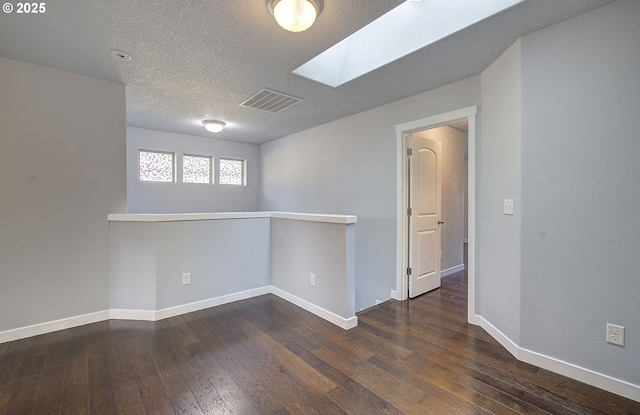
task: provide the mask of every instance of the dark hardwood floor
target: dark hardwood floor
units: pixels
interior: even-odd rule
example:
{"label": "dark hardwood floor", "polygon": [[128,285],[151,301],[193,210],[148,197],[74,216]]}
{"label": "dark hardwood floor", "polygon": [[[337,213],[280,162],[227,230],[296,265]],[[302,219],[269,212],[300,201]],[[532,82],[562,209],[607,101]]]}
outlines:
{"label": "dark hardwood floor", "polygon": [[442,288],[407,302],[388,302],[359,314],[359,327],[346,332],[270,294],[157,322],[108,321],[7,343],[0,344],[0,415],[37,414],[343,414],[640,414],[640,404],[524,363],[518,362],[484,331],[466,323],[466,284],[464,272],[444,278]]}

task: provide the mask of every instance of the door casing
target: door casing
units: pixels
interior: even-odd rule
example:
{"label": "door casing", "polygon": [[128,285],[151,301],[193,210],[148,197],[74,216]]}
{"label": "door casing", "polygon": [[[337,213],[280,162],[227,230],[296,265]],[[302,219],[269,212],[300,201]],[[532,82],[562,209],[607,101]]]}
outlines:
{"label": "door casing", "polygon": [[408,298],[408,283],[407,278],[408,256],[408,221],[407,210],[408,188],[407,159],[406,155],[407,149],[405,135],[419,131],[438,127],[465,120],[468,122],[468,176],[467,180],[468,192],[468,266],[467,270],[468,282],[468,307],[467,318],[470,323],[478,324],[475,312],[475,303],[476,237],[475,211],[476,207],[475,192],[476,184],[475,180],[476,162],[476,122],[477,106],[465,108],[397,125],[396,124],[397,188],[397,220],[396,253],[396,289],[391,292],[391,297],[402,302]]}

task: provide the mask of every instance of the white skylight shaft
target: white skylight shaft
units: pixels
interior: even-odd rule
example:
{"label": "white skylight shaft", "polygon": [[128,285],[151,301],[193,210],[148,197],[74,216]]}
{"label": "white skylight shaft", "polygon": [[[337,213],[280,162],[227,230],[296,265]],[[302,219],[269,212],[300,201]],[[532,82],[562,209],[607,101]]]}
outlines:
{"label": "white skylight shaft", "polygon": [[421,1],[406,1],[345,39],[293,71],[296,74],[330,86],[336,87],[385,65],[489,17],[525,0],[423,0]]}

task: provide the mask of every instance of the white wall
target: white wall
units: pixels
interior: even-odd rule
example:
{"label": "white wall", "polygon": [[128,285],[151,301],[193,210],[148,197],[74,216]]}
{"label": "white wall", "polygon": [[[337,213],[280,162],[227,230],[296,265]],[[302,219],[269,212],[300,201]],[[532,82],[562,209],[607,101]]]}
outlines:
{"label": "white wall", "polygon": [[[518,344],[520,333],[520,289],[521,253],[520,244],[522,208],[520,160],[521,146],[521,42],[517,41],[481,74],[482,91],[481,114],[479,121],[480,138],[477,142],[476,201],[477,268],[476,291],[476,312],[489,321],[511,340]],[[514,199],[514,216],[506,216],[503,212],[504,199]]]}
{"label": "white wall", "polygon": [[396,125],[474,105],[480,101],[479,77],[474,77],[425,93],[261,145],[262,184],[260,198],[260,209],[273,210],[326,213],[351,214],[358,216],[356,235],[356,310],[373,306],[376,300],[387,300],[396,283]]}
{"label": "white wall", "polygon": [[106,218],[109,213],[124,212],[126,207],[125,100],[125,86],[31,64],[0,58],[0,185],[0,331],[109,309],[109,226]]}
{"label": "white wall", "polygon": [[[523,185],[521,346],[635,384],[640,386],[640,258],[638,254],[640,247],[640,1],[622,0],[525,37],[522,42],[523,69],[522,74],[522,181]],[[605,343],[605,326],[607,322],[625,326],[626,346],[620,347]],[[640,400],[639,386],[635,397]]]}
{"label": "white wall", "polygon": [[445,276],[460,269],[463,264],[464,214],[464,195],[466,182],[464,180],[465,169],[464,164],[465,140],[466,134],[448,126],[444,126],[414,133],[414,135],[424,137],[442,143],[440,158],[442,165],[442,206],[442,219],[445,223],[441,227],[441,245],[442,253],[441,268]]}
{"label": "white wall", "polygon": [[[259,147],[254,144],[238,143],[216,139],[131,127],[127,127],[127,169],[128,213],[191,213],[214,212],[241,212],[258,210],[259,188]],[[180,178],[176,183],[144,183],[138,181],[138,149],[159,150],[177,153],[177,171],[182,172],[182,154],[213,156],[215,167],[220,157],[247,159],[247,181],[245,186],[193,184],[183,183]]]}

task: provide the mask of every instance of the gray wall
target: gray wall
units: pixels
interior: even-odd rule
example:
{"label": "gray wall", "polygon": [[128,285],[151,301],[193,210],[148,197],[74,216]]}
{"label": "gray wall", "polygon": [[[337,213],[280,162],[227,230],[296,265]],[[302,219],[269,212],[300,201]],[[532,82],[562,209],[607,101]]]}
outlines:
{"label": "gray wall", "polygon": [[[286,298],[292,296],[346,319],[355,317],[355,224],[339,224],[290,219],[264,217],[156,222],[111,221],[111,309],[127,313],[134,311],[156,311],[245,292],[249,290],[279,288],[273,292]],[[191,284],[182,286],[182,273],[190,273]],[[316,274],[316,285],[310,285],[310,273]]]}
{"label": "gray wall", "polygon": [[[131,127],[127,127],[127,169],[128,213],[191,213],[257,211],[259,203],[259,147],[254,144],[237,143],[216,139]],[[140,148],[145,149],[176,152],[177,160],[177,170],[181,172],[182,166],[182,154],[190,154],[214,156],[214,166],[219,157],[247,159],[247,186],[211,185],[182,183],[180,178],[176,183],[143,183],[138,181],[138,152]]]}
{"label": "gray wall", "polygon": [[[640,385],[640,260],[638,255],[640,248],[640,42],[640,1],[622,0],[525,37],[522,43],[523,70],[522,75],[522,184],[523,192],[521,345],[526,348]],[[626,344],[624,348],[605,343],[605,326],[607,322],[625,326]]]}
{"label": "gray wall", "polygon": [[155,223],[143,222],[139,223],[119,222],[110,222],[110,229],[110,309],[149,310],[156,310],[157,294],[157,228]]}
{"label": "gray wall", "polygon": [[0,185],[0,331],[109,309],[109,228],[106,215],[126,211],[125,86],[31,64],[0,58]]}
{"label": "gray wall", "polygon": [[463,265],[464,213],[464,201],[465,181],[463,176],[465,172],[464,163],[465,140],[466,134],[448,126],[444,126],[419,132],[414,134],[442,143],[440,159],[442,163],[442,203],[441,207],[442,213],[442,219],[445,223],[441,227],[441,244],[442,254],[441,267],[443,271]]}
{"label": "gray wall", "polygon": [[[270,218],[265,218],[179,222],[161,222],[156,224],[158,236],[157,257],[157,308],[162,309],[240,292],[270,285]],[[191,284],[183,287],[181,279],[182,273],[191,273]]]}
{"label": "gray wall", "polygon": [[[520,159],[521,143],[521,44],[518,40],[481,75],[482,92],[481,113],[479,120],[479,137],[477,141],[476,202],[477,267],[476,302],[476,312],[490,322],[515,343],[519,342],[520,326],[520,280],[521,262],[520,243],[522,210]],[[514,199],[514,216],[506,216],[503,212],[504,199]]]}
{"label": "gray wall", "polygon": [[261,145],[262,182],[259,208],[265,210],[358,215],[356,235],[356,311],[374,305],[376,299],[384,301],[390,298],[390,292],[395,289],[396,265],[396,125],[477,104],[480,100],[480,88],[479,77],[474,77],[419,95]]}
{"label": "gray wall", "polygon": [[[271,285],[344,318],[354,317],[355,267],[354,249],[355,239],[355,225],[334,224],[271,218]],[[310,285],[310,273],[316,274],[316,285]]]}

